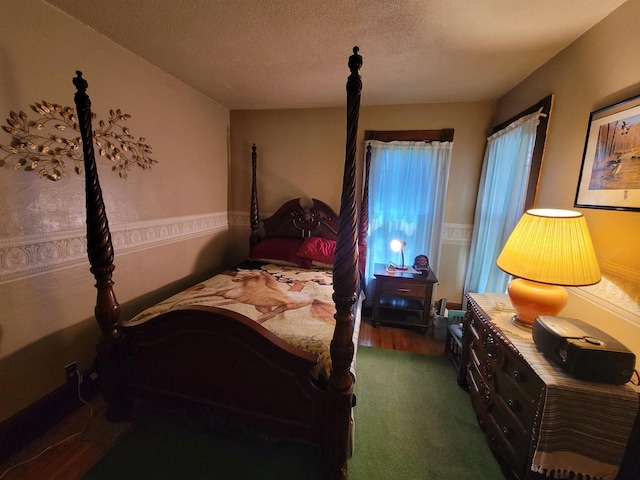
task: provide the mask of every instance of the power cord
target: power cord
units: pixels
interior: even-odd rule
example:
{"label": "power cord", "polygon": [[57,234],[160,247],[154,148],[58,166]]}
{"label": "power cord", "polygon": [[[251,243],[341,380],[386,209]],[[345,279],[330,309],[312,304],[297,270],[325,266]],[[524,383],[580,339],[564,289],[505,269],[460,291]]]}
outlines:
{"label": "power cord", "polygon": [[77,395],[79,400],[89,408],[89,416],[86,422],[80,431],[77,432],[56,443],[49,446],[36,455],[30,458],[8,468],[0,475],[0,480],[5,477],[7,473],[40,457],[50,450],[57,447],[74,438],[84,433],[91,420],[93,417],[93,409],[89,403],[82,397],[80,387],[82,378],[80,373],[76,368],[75,372],[77,380]]}

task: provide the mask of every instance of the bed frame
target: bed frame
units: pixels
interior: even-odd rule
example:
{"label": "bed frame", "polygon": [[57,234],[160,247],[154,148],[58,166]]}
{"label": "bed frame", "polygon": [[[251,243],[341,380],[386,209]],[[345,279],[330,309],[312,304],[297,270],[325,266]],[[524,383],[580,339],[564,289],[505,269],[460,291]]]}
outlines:
{"label": "bed frame", "polygon": [[[86,91],[88,85],[79,71],[73,81],[76,88],[75,100],[82,139],[86,179],[87,247],[91,270],[96,280],[97,296],[95,316],[101,332],[97,347],[97,365],[103,396],[108,406],[107,416],[112,420],[125,419],[132,409],[135,395],[146,392],[163,398],[182,399],[205,406],[230,422],[245,425],[279,439],[302,441],[318,446],[326,462],[326,478],[346,479],[352,439],[353,378],[350,372],[353,356],[354,305],[357,301],[359,257],[358,239],[367,229],[358,228],[356,197],[356,141],[362,83],[359,75],[362,59],[355,46],[348,63],[350,72],[347,82],[347,125],[344,173],[339,218],[328,206],[315,199],[312,209],[306,209],[296,200],[287,203],[269,219],[264,220],[266,235],[283,235],[291,229],[336,239],[335,265],[333,274],[336,325],[331,346],[332,369],[327,388],[319,388],[310,379],[310,369],[317,361],[317,356],[289,345],[244,316],[212,307],[193,307],[172,311],[140,324],[128,325],[120,321],[120,308],[113,289],[114,252],[95,161],[91,121],[91,103]],[[258,222],[259,218],[255,176],[255,151],[254,147],[251,210],[251,244],[259,241]]]}

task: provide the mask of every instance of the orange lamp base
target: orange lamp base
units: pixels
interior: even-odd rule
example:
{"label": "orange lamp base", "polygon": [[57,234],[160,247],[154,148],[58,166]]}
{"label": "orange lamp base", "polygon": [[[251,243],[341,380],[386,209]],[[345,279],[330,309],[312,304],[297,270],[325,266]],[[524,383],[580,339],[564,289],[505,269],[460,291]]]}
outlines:
{"label": "orange lamp base", "polygon": [[513,306],[516,311],[516,321],[529,327],[532,327],[536,317],[540,315],[548,315],[555,316],[563,309],[568,300],[568,294],[565,288],[555,285],[542,284],[524,279],[513,279],[508,286],[508,291],[509,297]]}

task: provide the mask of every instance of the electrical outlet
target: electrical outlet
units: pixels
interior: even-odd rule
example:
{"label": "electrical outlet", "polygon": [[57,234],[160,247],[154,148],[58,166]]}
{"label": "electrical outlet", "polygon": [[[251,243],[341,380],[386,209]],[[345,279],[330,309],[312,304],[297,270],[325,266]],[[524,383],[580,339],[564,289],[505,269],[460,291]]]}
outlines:
{"label": "electrical outlet", "polygon": [[67,382],[75,381],[77,377],[77,364],[74,362],[65,366],[65,370],[66,374]]}

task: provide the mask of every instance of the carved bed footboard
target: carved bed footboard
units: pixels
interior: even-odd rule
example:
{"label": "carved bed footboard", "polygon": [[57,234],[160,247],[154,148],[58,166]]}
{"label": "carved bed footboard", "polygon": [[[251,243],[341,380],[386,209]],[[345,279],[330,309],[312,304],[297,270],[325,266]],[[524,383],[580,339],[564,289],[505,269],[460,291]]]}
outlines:
{"label": "carved bed footboard", "polygon": [[214,307],[182,307],[136,325],[122,327],[126,337],[136,349],[131,362],[131,384],[135,389],[186,400],[214,408],[234,422],[242,423],[245,430],[255,427],[255,432],[263,432],[280,439],[298,440],[318,445],[326,421],[326,392],[315,387],[310,378],[310,370],[318,361],[317,355],[303,351],[286,343],[255,322],[242,315]]}

